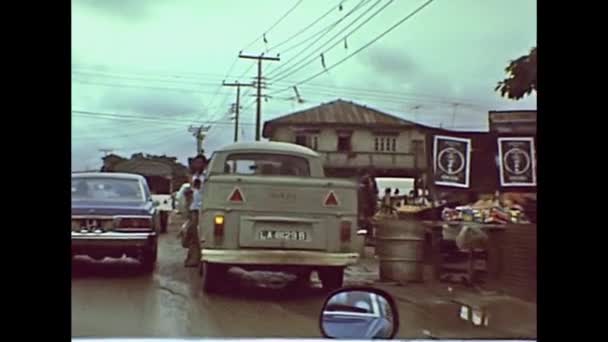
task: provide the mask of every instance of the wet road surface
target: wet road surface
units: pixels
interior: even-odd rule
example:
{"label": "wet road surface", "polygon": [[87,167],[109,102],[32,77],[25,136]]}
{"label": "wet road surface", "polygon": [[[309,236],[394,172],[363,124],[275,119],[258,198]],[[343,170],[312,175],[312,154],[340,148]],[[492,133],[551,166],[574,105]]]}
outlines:
{"label": "wet road surface", "polygon": [[[246,275],[232,271],[226,281],[230,288],[219,294],[207,295],[202,292],[198,270],[182,266],[187,251],[182,248],[176,236],[176,227],[167,234],[161,234],[157,267],[153,274],[147,274],[140,270],[138,262],[131,259],[94,261],[85,257],[79,257],[72,263],[72,336],[120,337],[320,337],[317,318],[326,294],[319,288],[315,288],[314,284],[307,288],[291,286],[281,289],[261,288],[270,281],[265,277],[255,284],[250,273]],[[290,280],[290,275],[277,274],[272,282],[282,279]]]}
{"label": "wet road surface", "polygon": [[[309,338],[320,337],[318,318],[326,294],[314,280],[309,287],[292,286],[292,277],[284,274],[252,273],[233,271],[226,280],[226,290],[218,294],[209,295],[202,292],[198,269],[182,267],[186,252],[176,236],[178,221],[159,239],[159,253],[157,266],[152,274],[141,272],[138,262],[133,260],[106,260],[100,263],[86,258],[77,258],[72,265],[72,337],[292,337]],[[423,306],[398,299],[400,320],[399,338],[425,338],[424,330],[429,330],[434,336],[445,338],[516,337],[498,330],[474,328],[457,318],[457,308],[454,304],[438,303],[431,312]],[[347,270],[345,284],[362,284],[366,282]],[[275,285],[282,280],[287,286],[279,289],[261,287]]]}

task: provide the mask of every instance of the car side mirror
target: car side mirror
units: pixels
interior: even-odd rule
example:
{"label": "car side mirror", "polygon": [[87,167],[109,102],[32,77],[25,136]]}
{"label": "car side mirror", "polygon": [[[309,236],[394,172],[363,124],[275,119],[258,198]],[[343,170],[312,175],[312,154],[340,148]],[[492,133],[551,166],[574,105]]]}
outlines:
{"label": "car side mirror", "polygon": [[399,325],[399,319],[397,307],[393,298],[386,291],[370,287],[347,287],[332,292],[325,301],[321,313],[319,322],[321,331],[324,337],[338,339],[392,339],[398,331]]}

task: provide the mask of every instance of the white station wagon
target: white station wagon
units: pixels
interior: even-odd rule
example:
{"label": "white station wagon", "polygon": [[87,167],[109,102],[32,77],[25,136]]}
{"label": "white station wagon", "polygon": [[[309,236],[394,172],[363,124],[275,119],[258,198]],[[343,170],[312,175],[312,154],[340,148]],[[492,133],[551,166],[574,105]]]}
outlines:
{"label": "white station wagon", "polygon": [[320,156],[311,149],[294,144],[275,142],[235,143],[216,151],[212,157],[203,189],[203,202],[199,226],[202,242],[202,265],[203,287],[206,292],[218,290],[229,267],[238,266],[245,269],[268,270],[279,270],[294,273],[309,281],[312,270],[316,270],[324,288],[334,289],[342,286],[345,267],[357,262],[360,239],[357,235],[357,184],[350,180],[325,178]]}

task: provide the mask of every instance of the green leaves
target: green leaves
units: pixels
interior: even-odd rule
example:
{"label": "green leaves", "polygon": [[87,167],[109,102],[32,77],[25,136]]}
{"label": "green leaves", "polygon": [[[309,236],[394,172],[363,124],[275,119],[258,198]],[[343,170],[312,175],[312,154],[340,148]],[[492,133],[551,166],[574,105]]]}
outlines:
{"label": "green leaves", "polygon": [[513,61],[504,69],[508,77],[498,83],[494,91],[500,91],[501,96],[516,100],[520,99],[531,94],[532,92],[537,90],[537,49],[535,46],[531,51],[529,55],[524,55]]}

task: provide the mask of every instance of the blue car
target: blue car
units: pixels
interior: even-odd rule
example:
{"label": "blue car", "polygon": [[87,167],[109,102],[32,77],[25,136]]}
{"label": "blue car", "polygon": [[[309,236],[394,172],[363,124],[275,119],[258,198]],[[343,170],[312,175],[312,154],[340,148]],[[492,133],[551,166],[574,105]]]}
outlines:
{"label": "blue car", "polygon": [[71,209],[71,239],[72,257],[79,255],[85,255],[95,259],[100,260],[106,257],[119,258],[125,255],[139,260],[144,268],[150,271],[154,269],[157,258],[158,237],[159,229],[159,215],[151,197],[149,188],[144,177],[134,174],[97,172],[99,173],[73,173],[71,181],[72,204]]}
{"label": "blue car", "polygon": [[391,310],[386,300],[374,293],[368,293],[361,291],[351,291],[342,293],[335,296],[327,303],[324,309],[322,319],[323,331],[329,337],[343,339],[385,339],[390,337],[394,328],[392,320]]}

